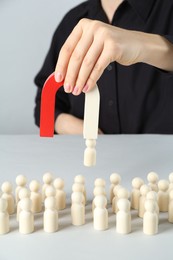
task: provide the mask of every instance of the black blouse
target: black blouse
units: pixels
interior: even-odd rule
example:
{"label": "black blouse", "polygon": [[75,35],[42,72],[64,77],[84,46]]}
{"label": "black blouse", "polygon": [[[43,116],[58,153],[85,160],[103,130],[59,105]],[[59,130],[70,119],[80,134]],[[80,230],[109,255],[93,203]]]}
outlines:
{"label": "black blouse", "polygon": [[[98,82],[100,93],[100,105],[99,128],[106,134],[129,134],[148,133],[173,134],[173,73],[165,72],[147,64],[141,63],[129,66],[123,66],[113,61],[105,70]],[[131,30],[136,30],[161,35],[165,37],[173,43],[173,0],[125,0],[119,7],[115,13],[113,18],[112,25]],[[102,8],[99,0],[89,0],[79,5],[68,12],[59,25],[54,34],[50,48],[43,65],[41,69],[35,78],[35,83],[38,87],[35,102],[36,102],[34,115],[35,117],[35,123],[39,126],[40,111],[41,93],[43,85],[47,77],[54,71],[59,53],[61,47],[72,30],[81,18],[86,18],[103,21],[108,24],[108,20]],[[84,109],[84,94],[77,96],[65,93],[61,87],[56,96],[55,118],[61,113],[69,113],[79,118],[83,119]]]}

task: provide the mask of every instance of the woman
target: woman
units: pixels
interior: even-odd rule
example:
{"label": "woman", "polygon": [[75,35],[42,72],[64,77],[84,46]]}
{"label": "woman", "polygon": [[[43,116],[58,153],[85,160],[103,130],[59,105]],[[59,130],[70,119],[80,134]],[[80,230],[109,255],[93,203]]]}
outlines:
{"label": "woman", "polygon": [[152,133],[169,134],[173,134],[173,29],[173,3],[169,0],[97,0],[89,0],[79,5],[67,13],[55,32],[52,43],[42,68],[36,77],[35,82],[38,87],[36,99],[35,116],[36,124],[39,125],[41,92],[44,82],[49,75],[55,70],[55,75],[56,81],[60,81],[64,79],[64,87],[57,92],[55,114],[55,132],[62,134],[78,134],[82,133],[83,123],[84,93],[92,89],[97,81],[99,87],[101,99],[100,107],[99,128],[99,133],[111,134]]}

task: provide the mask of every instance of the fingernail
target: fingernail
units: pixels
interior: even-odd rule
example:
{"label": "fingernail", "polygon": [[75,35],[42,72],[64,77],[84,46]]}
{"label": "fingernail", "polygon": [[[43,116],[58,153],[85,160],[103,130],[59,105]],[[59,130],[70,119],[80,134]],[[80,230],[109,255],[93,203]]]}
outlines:
{"label": "fingernail", "polygon": [[61,82],[63,78],[61,73],[60,72],[56,72],[55,74],[55,78],[56,82]]}
{"label": "fingernail", "polygon": [[70,85],[68,84],[64,84],[64,88],[65,92],[69,93],[71,88],[70,89]]}
{"label": "fingernail", "polygon": [[77,86],[76,86],[73,91],[72,93],[75,95],[77,94],[79,89],[78,88]]}
{"label": "fingernail", "polygon": [[82,91],[85,93],[86,92],[87,92],[89,87],[87,86],[89,85],[85,85]]}

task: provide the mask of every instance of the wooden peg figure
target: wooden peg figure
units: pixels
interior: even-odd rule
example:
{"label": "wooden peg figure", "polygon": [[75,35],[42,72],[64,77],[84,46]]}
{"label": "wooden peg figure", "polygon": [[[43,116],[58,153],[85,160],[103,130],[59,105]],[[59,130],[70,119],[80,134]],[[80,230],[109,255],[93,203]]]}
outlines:
{"label": "wooden peg figure", "polygon": [[137,177],[135,177],[132,181],[132,185],[131,200],[131,208],[137,210],[139,209],[139,204],[140,192],[140,188],[144,183],[144,182],[141,178]]}
{"label": "wooden peg figure", "polygon": [[121,178],[119,174],[117,173],[112,173],[110,176],[110,184],[111,182],[110,187],[110,202],[112,205],[113,196],[114,198],[113,190],[116,185],[120,184],[121,180]]}
{"label": "wooden peg figure", "polygon": [[173,223],[173,190],[171,190],[169,194],[169,198],[168,213],[168,221],[171,223]]}
{"label": "wooden peg figure", "polygon": [[118,211],[116,217],[116,229],[117,233],[123,234],[127,234],[131,232],[131,220],[130,207],[130,203],[128,199],[119,199],[117,203]]}
{"label": "wooden peg figure", "polygon": [[[104,179],[102,178],[96,178],[94,182],[94,190],[93,192],[94,196],[100,195],[104,195],[106,198],[106,188],[105,190],[106,183]],[[92,211],[93,211],[95,207],[94,200],[93,198],[92,207]]]}
{"label": "wooden peg figure", "polygon": [[156,192],[152,190],[153,191],[149,191],[146,196],[146,200],[152,200],[155,205],[155,210],[158,216],[158,221],[159,219],[159,211],[158,200],[158,196]]}
{"label": "wooden peg figure", "polygon": [[158,180],[159,178],[157,173],[155,172],[149,172],[147,176],[148,184],[151,188],[153,191],[158,192]]}
{"label": "wooden peg figure", "polygon": [[85,206],[85,201],[84,190],[84,186],[79,183],[74,183],[72,186],[72,194],[76,192],[80,192],[82,196],[82,202]]}
{"label": "wooden peg figure", "polygon": [[45,199],[45,209],[44,213],[43,220],[44,231],[49,233],[56,232],[58,229],[58,211],[56,209],[56,202],[55,198],[50,196]]}
{"label": "wooden peg figure", "polygon": [[31,200],[29,198],[25,198],[20,201],[21,211],[19,215],[19,232],[23,234],[29,234],[33,232],[34,230],[34,217],[32,212],[31,211]]}
{"label": "wooden peg figure", "polygon": [[9,226],[9,215],[7,210],[8,204],[6,199],[2,198],[0,198],[0,235],[8,233],[10,229]]}
{"label": "wooden peg figure", "polygon": [[42,211],[42,196],[40,192],[40,183],[38,181],[34,180],[32,182],[31,180],[29,187],[31,192],[30,194],[30,198],[32,202],[31,212],[32,211],[34,213],[38,213]]}
{"label": "wooden peg figure", "polygon": [[158,183],[158,189],[159,187],[158,196],[158,203],[160,212],[168,212],[169,195],[168,190],[169,186],[169,182],[166,180],[160,180]]}
{"label": "wooden peg figure", "polygon": [[96,144],[96,140],[92,139],[88,139],[85,141],[86,147],[86,148],[84,152],[84,165],[87,166],[94,166],[96,163],[96,148],[95,150]]}
{"label": "wooden peg figure", "polygon": [[143,218],[143,230],[144,234],[149,235],[153,235],[157,233],[158,231],[158,216],[156,212],[155,205],[154,201],[150,200],[146,200],[145,203],[144,208],[145,206],[145,212]]}
{"label": "wooden peg figure", "polygon": [[26,186],[27,180],[25,176],[23,175],[18,175],[16,178],[16,184],[17,186],[15,192],[15,194],[16,206],[19,200],[19,196],[18,193],[19,195],[19,190],[24,187]]}
{"label": "wooden peg figure", "polygon": [[12,192],[12,186],[10,182],[4,182],[1,187],[2,192],[2,196],[1,197],[7,200],[8,206],[7,205],[7,210],[9,214],[10,215],[14,213],[15,209],[15,203],[14,198]]}
{"label": "wooden peg figure", "polygon": [[144,184],[143,184],[140,189],[140,193],[139,206],[138,216],[142,218],[143,218],[143,217],[145,210],[145,206],[144,208],[146,197],[148,192],[152,190],[151,189],[148,185]]}
{"label": "wooden peg figure", "polygon": [[119,189],[124,188],[119,184],[115,186],[113,190],[113,194],[114,194],[112,202],[112,212],[116,214],[117,210],[117,204],[118,198],[117,193]]}
{"label": "wooden peg figure", "polygon": [[117,202],[115,206],[115,213],[119,212],[118,211],[118,200],[123,199],[127,199],[128,201],[129,197],[129,194],[128,190],[122,187],[118,189],[117,192]]}
{"label": "wooden peg figure", "polygon": [[57,178],[53,181],[55,182],[53,183],[56,190],[55,198],[56,202],[56,209],[58,210],[62,210],[66,208],[66,194],[64,190],[64,182],[61,178]]}
{"label": "wooden peg figure", "polygon": [[19,195],[18,193],[19,200],[17,205],[17,209],[16,218],[18,222],[19,220],[19,215],[21,211],[21,201],[26,198],[29,198],[30,197],[30,193],[28,189],[25,187],[21,188],[19,191]]}
{"label": "wooden peg figure", "polygon": [[[94,212],[95,206],[95,197],[101,195],[103,195],[106,199],[106,192],[104,187],[102,186],[96,186],[94,189],[93,193],[94,197],[93,201],[92,202],[92,212]],[[107,202],[107,199],[106,200]]]}
{"label": "wooden peg figure", "polygon": [[107,229],[108,227],[108,212],[106,208],[107,202],[105,196],[101,195],[97,196],[96,196],[94,200],[95,202],[95,206],[93,218],[94,220],[93,225],[94,223],[94,229],[102,231]]}
{"label": "wooden peg figure", "polygon": [[72,201],[71,212],[72,224],[76,226],[79,226],[85,224],[85,207],[83,203],[83,194],[80,192],[73,192],[71,197]]}
{"label": "wooden peg figure", "polygon": [[85,185],[85,180],[84,176],[80,175],[76,175],[78,176],[75,176],[74,181],[74,183],[80,183],[82,186],[83,184],[84,190],[85,203],[85,205],[87,201],[87,197]]}
{"label": "wooden peg figure", "polygon": [[52,174],[48,172],[43,175],[43,179],[42,194],[42,201],[46,200],[45,199],[45,191],[47,187],[52,186],[53,178]]}

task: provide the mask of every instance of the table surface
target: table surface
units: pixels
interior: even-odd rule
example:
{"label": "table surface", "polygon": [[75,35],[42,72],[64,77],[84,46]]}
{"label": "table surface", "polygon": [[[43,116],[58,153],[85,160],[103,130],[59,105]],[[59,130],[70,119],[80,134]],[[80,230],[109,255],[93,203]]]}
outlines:
{"label": "table surface", "polygon": [[[158,173],[160,179],[168,179],[169,173],[173,171],[173,136],[169,135],[113,135],[99,136],[97,142],[96,148],[97,152],[97,161],[96,166],[90,168],[83,166],[83,154],[85,147],[85,142],[82,136],[56,136],[53,138],[41,138],[35,135],[0,135],[0,185],[5,181],[11,181],[15,190],[15,179],[17,175],[23,174],[27,177],[28,183],[35,178],[42,183],[42,177],[44,173],[48,171],[52,173],[55,178],[60,177],[64,179],[65,183],[65,190],[67,194],[68,206],[65,210],[59,212],[59,229],[56,233],[48,234],[43,231],[42,226],[42,213],[35,215],[35,229],[34,233],[27,235],[23,235],[18,232],[18,225],[15,219],[15,215],[10,217],[10,233],[0,236],[0,260],[25,259],[25,260],[38,259],[80,259],[84,260],[89,258],[102,260],[107,258],[126,259],[172,259],[173,225],[167,222],[167,213],[161,214],[158,234],[154,236],[148,236],[143,234],[142,229],[142,220],[138,218],[136,212],[132,210],[132,232],[127,235],[123,235],[116,233],[116,217],[112,212],[109,204],[109,228],[105,231],[95,231],[93,227],[91,209],[91,204],[94,180],[99,177],[104,178],[106,182],[106,186],[107,194],[109,194],[109,187],[110,183],[109,178],[111,173],[116,172],[120,174],[122,179],[122,185],[131,191],[131,180],[135,177],[142,177],[147,184],[146,177],[149,171],[154,171]],[[80,227],[72,226],[70,215],[70,203],[71,189],[74,177],[79,174],[84,175],[86,182],[86,186],[88,201],[86,208],[86,224]]]}

